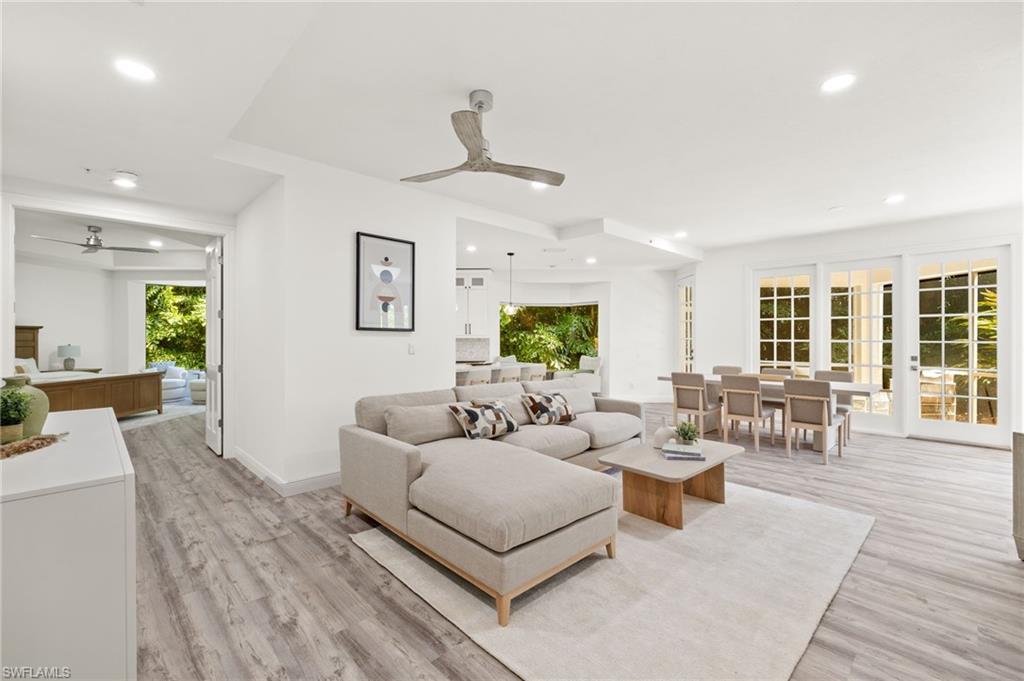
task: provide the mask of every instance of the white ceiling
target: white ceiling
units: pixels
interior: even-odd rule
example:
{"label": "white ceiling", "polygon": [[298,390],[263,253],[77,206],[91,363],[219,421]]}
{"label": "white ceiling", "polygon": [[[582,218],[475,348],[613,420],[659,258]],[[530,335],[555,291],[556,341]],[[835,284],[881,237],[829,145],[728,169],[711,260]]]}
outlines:
{"label": "white ceiling", "polygon": [[[1021,7],[1017,4],[816,3],[760,4],[538,4],[491,4],[336,6],[322,9],[234,130],[235,138],[391,180],[460,163],[466,156],[450,128],[449,112],[467,107],[466,94],[475,87],[493,90],[496,104],[483,123],[496,159],[566,172],[565,186],[538,193],[527,183],[499,175],[463,174],[421,186],[425,189],[558,226],[601,216],[665,234],[686,229],[693,243],[706,247],[1020,202],[1021,183]],[[819,84],[828,76],[849,69],[860,76],[855,88],[829,98],[819,94]],[[904,192],[908,201],[896,207],[882,205],[884,196]]]}
{"label": "white ceiling", "polygon": [[[2,27],[3,125],[3,174],[233,215],[272,181],[271,175],[216,160],[212,157],[307,22],[312,10],[307,6],[218,3],[4,3]],[[125,79],[112,68],[115,59],[124,57],[141,60],[157,71],[156,81],[142,84]],[[143,182],[137,190],[125,193],[109,183],[112,170],[125,169],[139,173]]]}
{"label": "white ceiling", "polygon": [[[447,121],[450,111],[465,108],[469,89],[492,89],[496,104],[483,123],[496,159],[564,171],[565,186],[536,193],[525,181],[468,173],[418,187],[559,227],[605,217],[660,235],[687,230],[690,243],[704,247],[1017,203],[1021,192],[1021,7],[1018,3],[558,4],[328,5],[240,3],[7,4],[3,11],[3,173],[113,193],[107,174],[116,167],[136,170],[144,182],[132,196],[233,214],[271,181],[268,175],[212,159],[228,136],[393,181],[402,176],[455,165],[465,157]],[[133,56],[151,65],[159,76],[149,85],[125,81],[110,66],[117,56]],[[856,71],[860,81],[848,92],[824,98],[817,87],[830,73]],[[881,200],[892,191],[908,195],[905,204],[885,207]]]}

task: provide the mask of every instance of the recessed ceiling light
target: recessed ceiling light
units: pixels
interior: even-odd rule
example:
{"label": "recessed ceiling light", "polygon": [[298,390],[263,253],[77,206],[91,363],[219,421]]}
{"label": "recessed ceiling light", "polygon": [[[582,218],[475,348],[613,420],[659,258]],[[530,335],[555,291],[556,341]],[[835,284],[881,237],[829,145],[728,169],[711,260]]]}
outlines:
{"label": "recessed ceiling light", "polygon": [[687,232],[685,231],[679,231],[674,234],[674,238],[680,239],[685,238],[688,236]]}
{"label": "recessed ceiling light", "polygon": [[596,264],[598,260],[594,257],[589,257],[584,261],[588,264]]}
{"label": "recessed ceiling light", "polygon": [[840,212],[846,209],[845,208],[845,207],[840,205],[836,205],[828,208],[828,212],[833,213]]}
{"label": "recessed ceiling light", "polygon": [[155,248],[159,248],[163,246],[163,242],[159,240],[151,240],[148,242],[151,247]]}
{"label": "recessed ceiling light", "polygon": [[825,94],[834,94],[845,90],[852,86],[857,79],[856,75],[849,73],[842,73],[830,77],[823,82],[820,87],[821,92]]}
{"label": "recessed ceiling light", "polygon": [[478,248],[474,245],[467,245],[465,250],[469,252],[475,252]]}
{"label": "recessed ceiling light", "polygon": [[895,205],[904,202],[906,196],[903,194],[891,194],[884,199],[884,203],[888,205]]}
{"label": "recessed ceiling light", "polygon": [[543,182],[533,181],[532,180],[531,185],[534,190],[541,191],[545,190],[549,186]]}
{"label": "recessed ceiling light", "polygon": [[133,189],[137,187],[139,178],[137,174],[130,171],[119,170],[114,172],[111,181],[117,187],[125,189]]}
{"label": "recessed ceiling light", "polygon": [[151,81],[155,79],[155,72],[148,66],[140,62],[130,59],[117,59],[115,62],[115,68],[123,75],[134,80],[143,81]]}

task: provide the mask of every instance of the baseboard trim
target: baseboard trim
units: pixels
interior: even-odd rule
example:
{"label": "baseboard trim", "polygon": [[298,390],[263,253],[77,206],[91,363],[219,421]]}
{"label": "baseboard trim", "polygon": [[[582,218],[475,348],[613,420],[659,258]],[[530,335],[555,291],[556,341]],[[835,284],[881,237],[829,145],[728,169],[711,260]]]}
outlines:
{"label": "baseboard trim", "polygon": [[287,497],[304,493],[332,487],[340,485],[340,472],[320,475],[293,481],[283,483],[272,480],[265,480],[264,482],[282,497]]}
{"label": "baseboard trim", "polygon": [[260,478],[262,482],[281,496],[286,497],[335,486],[340,484],[340,472],[331,473],[314,476],[293,481],[285,481],[268,469],[241,447],[235,446],[234,451],[234,458],[256,476]]}

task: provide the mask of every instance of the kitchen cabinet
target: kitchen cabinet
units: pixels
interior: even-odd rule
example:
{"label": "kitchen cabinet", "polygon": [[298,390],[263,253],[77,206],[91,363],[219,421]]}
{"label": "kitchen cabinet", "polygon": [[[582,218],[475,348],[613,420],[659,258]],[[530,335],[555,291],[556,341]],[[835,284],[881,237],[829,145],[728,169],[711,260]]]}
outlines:
{"label": "kitchen cabinet", "polygon": [[488,296],[487,285],[490,271],[474,270],[465,271],[457,269],[455,283],[456,305],[456,336],[486,336],[488,332]]}

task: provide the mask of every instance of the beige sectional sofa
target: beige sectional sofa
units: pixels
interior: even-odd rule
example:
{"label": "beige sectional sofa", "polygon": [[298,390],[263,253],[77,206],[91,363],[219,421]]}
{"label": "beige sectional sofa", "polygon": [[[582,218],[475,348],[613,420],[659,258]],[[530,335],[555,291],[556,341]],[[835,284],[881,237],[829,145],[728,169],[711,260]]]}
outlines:
{"label": "beige sectional sofa", "polygon": [[[362,398],[356,405],[356,424],[340,428],[341,489],[346,499],[346,515],[354,506],[496,599],[499,625],[508,623],[511,599],[595,551],[603,548],[614,558],[617,518],[616,481],[596,471],[598,456],[634,442],[643,434],[642,404],[592,396],[568,380],[464,386],[450,389]],[[501,399],[521,429],[492,440],[469,440],[447,408],[450,403]],[[533,425],[521,400],[523,392],[562,392],[578,416],[568,425]]]}

